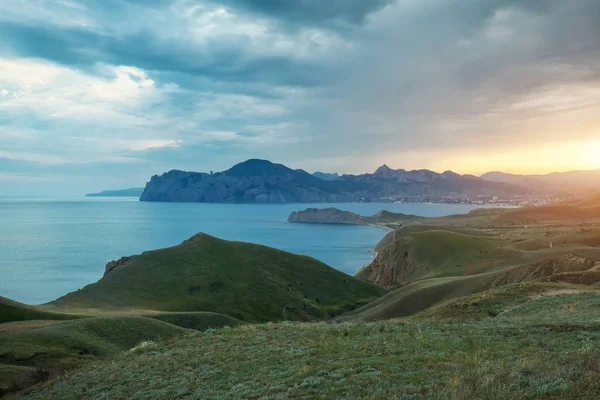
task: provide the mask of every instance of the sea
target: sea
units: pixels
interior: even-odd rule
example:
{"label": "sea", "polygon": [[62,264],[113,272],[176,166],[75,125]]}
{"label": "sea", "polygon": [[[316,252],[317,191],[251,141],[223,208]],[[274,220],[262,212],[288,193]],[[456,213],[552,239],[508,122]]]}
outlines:
{"label": "sea", "polygon": [[136,198],[0,198],[0,296],[29,304],[43,304],[96,281],[102,276],[107,262],[146,251],[176,245],[197,233],[202,232],[225,239],[256,243],[316,258],[347,274],[354,274],[373,258],[371,251],[386,233],[384,229],[371,226],[358,226],[287,223],[287,217],[291,212],[311,207],[335,207],[364,215],[371,215],[381,210],[431,217],[467,212],[477,207],[472,205],[347,203],[341,204],[231,204],[139,202]]}

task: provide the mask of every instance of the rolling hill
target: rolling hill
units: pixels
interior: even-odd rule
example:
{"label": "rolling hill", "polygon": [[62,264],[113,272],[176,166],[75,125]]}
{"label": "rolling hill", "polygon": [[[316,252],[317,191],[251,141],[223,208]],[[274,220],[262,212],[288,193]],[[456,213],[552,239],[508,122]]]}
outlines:
{"label": "rolling hill", "polygon": [[15,393],[69,370],[130,349],[142,342],[150,341],[165,340],[191,333],[192,331],[164,322],[149,318],[126,316],[84,318],[66,322],[57,322],[40,326],[11,326],[0,325],[0,396]]}
{"label": "rolling hill", "polygon": [[[404,228],[398,231],[395,241],[389,242],[383,246],[378,246],[378,252],[373,261],[358,272],[357,277],[370,282],[387,287],[403,284],[419,279],[447,276],[456,276],[473,275],[485,272],[504,263],[514,263],[524,258],[524,254],[514,247],[510,242],[494,237],[469,235],[448,230],[438,227],[430,227],[421,231],[415,231],[409,228]],[[404,229],[413,232],[404,234]]]}
{"label": "rolling hill", "polygon": [[[405,225],[387,234],[378,245],[372,262],[361,269],[356,276],[361,279],[392,289],[388,294],[358,309],[341,316],[339,321],[369,321],[409,316],[458,297],[472,295],[508,285],[538,282],[561,284],[578,284],[596,287],[600,265],[600,220],[594,196],[568,204],[514,209],[498,209],[476,210],[468,214],[406,221]],[[581,223],[582,215],[586,217],[585,224]]]}
{"label": "rolling hill", "polygon": [[203,234],[199,234],[177,246],[148,252],[133,257],[106,273],[100,281],[63,297],[47,305],[52,310],[104,309],[119,310],[150,310],[172,312],[185,312],[200,311],[220,313],[246,321],[262,321],[292,319],[320,319],[329,317],[371,301],[382,294],[384,290],[340,272],[310,257],[300,256],[266,247],[247,243],[225,241]]}
{"label": "rolling hill", "polygon": [[38,308],[30,306],[10,300],[0,296],[0,324],[8,322],[42,320],[65,320],[78,318],[78,316],[69,314],[51,312],[42,310]]}

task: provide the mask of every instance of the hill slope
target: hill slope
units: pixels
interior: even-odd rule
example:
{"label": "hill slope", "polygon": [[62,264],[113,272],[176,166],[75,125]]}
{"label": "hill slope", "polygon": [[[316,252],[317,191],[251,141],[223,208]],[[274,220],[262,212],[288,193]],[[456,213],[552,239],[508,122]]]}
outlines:
{"label": "hill slope", "polygon": [[247,321],[262,321],[288,319],[319,319],[351,309],[374,299],[383,293],[382,289],[342,273],[312,258],[293,254],[254,244],[225,241],[203,234],[199,234],[177,246],[143,253],[130,259],[106,274],[100,281],[63,297],[48,305],[53,309],[82,309],[96,308],[120,310],[135,309],[167,311],[207,311],[221,313]]}
{"label": "hill slope", "polygon": [[522,258],[522,254],[508,241],[493,237],[469,235],[438,227],[407,227],[397,231],[395,240],[390,240],[390,235],[383,239],[384,245],[377,248],[377,255],[371,263],[360,270],[356,276],[363,280],[387,287],[410,282],[417,279],[448,276],[460,276],[476,274],[485,272],[496,267],[504,262],[511,263]]}
{"label": "hill slope", "polygon": [[164,322],[149,318],[120,316],[122,317],[107,317],[85,318],[72,321],[56,323],[31,329],[20,327],[13,330],[4,328],[0,324],[0,395],[16,392],[71,369],[130,349],[144,341],[166,340],[194,332]]}
{"label": "hill slope", "polygon": [[[600,337],[597,326],[589,321],[600,318],[600,295],[594,293],[546,297],[532,302],[520,313],[516,310],[501,318],[477,318],[471,323],[401,320],[357,324],[285,323],[236,327],[174,340],[132,353],[128,353],[40,387],[31,395],[32,399],[94,398],[195,399],[302,399],[306,398],[349,399],[417,399],[421,400],[474,399],[517,399],[592,400],[600,397],[598,358],[600,353],[594,344]],[[516,303],[499,298],[509,306]],[[475,301],[465,301],[466,307]]]}
{"label": "hill slope", "polygon": [[76,317],[78,316],[61,313],[56,313],[42,310],[38,308],[30,306],[7,299],[3,297],[0,297],[0,324],[19,321],[44,320],[65,320],[78,318]]}

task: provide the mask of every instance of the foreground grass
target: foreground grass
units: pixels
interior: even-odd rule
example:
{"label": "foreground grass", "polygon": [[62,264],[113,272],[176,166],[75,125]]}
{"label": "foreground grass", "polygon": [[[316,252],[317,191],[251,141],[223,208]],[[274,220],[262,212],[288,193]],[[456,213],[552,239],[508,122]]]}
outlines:
{"label": "foreground grass", "polygon": [[17,392],[37,383],[48,379],[55,375],[100,359],[104,359],[130,349],[143,341],[153,340],[157,341],[185,335],[192,331],[164,322],[149,318],[135,317],[97,317],[64,322],[56,322],[49,325],[28,329],[8,330],[0,331],[0,394]]}
{"label": "foreground grass", "polygon": [[285,323],[241,326],[197,333],[157,344],[150,343],[57,381],[51,382],[31,393],[33,399],[73,399],[77,398],[116,399],[235,399],[241,398],[282,399],[293,398],[444,399],[597,399],[600,395],[600,352],[593,344],[600,340],[600,324],[597,319],[589,322],[583,314],[569,322],[523,322],[519,319],[498,318],[469,323],[422,322],[401,320],[372,323]]}

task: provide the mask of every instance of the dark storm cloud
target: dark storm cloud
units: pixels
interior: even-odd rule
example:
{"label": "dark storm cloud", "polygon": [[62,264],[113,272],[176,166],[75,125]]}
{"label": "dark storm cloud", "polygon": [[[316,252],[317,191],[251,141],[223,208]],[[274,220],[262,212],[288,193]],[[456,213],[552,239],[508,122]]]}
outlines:
{"label": "dark storm cloud", "polygon": [[43,58],[57,63],[76,66],[82,68],[90,67],[99,62],[117,65],[129,65],[151,71],[166,72],[175,72],[228,82],[266,82],[276,85],[315,86],[324,79],[322,68],[318,65],[309,61],[302,62],[282,56],[253,55],[248,53],[249,38],[244,36],[224,35],[210,40],[200,49],[182,39],[164,39],[156,32],[148,30],[138,32],[121,37],[115,37],[77,28],[59,29],[53,26],[33,26],[0,20],[0,37],[3,37],[0,49],[22,57]]}
{"label": "dark storm cloud", "polygon": [[320,24],[324,22],[341,21],[355,24],[364,22],[365,18],[370,14],[393,2],[394,0],[297,0],[290,1],[272,0],[223,0],[218,3],[241,9],[253,11],[276,18],[280,18],[287,21],[311,24]]}

